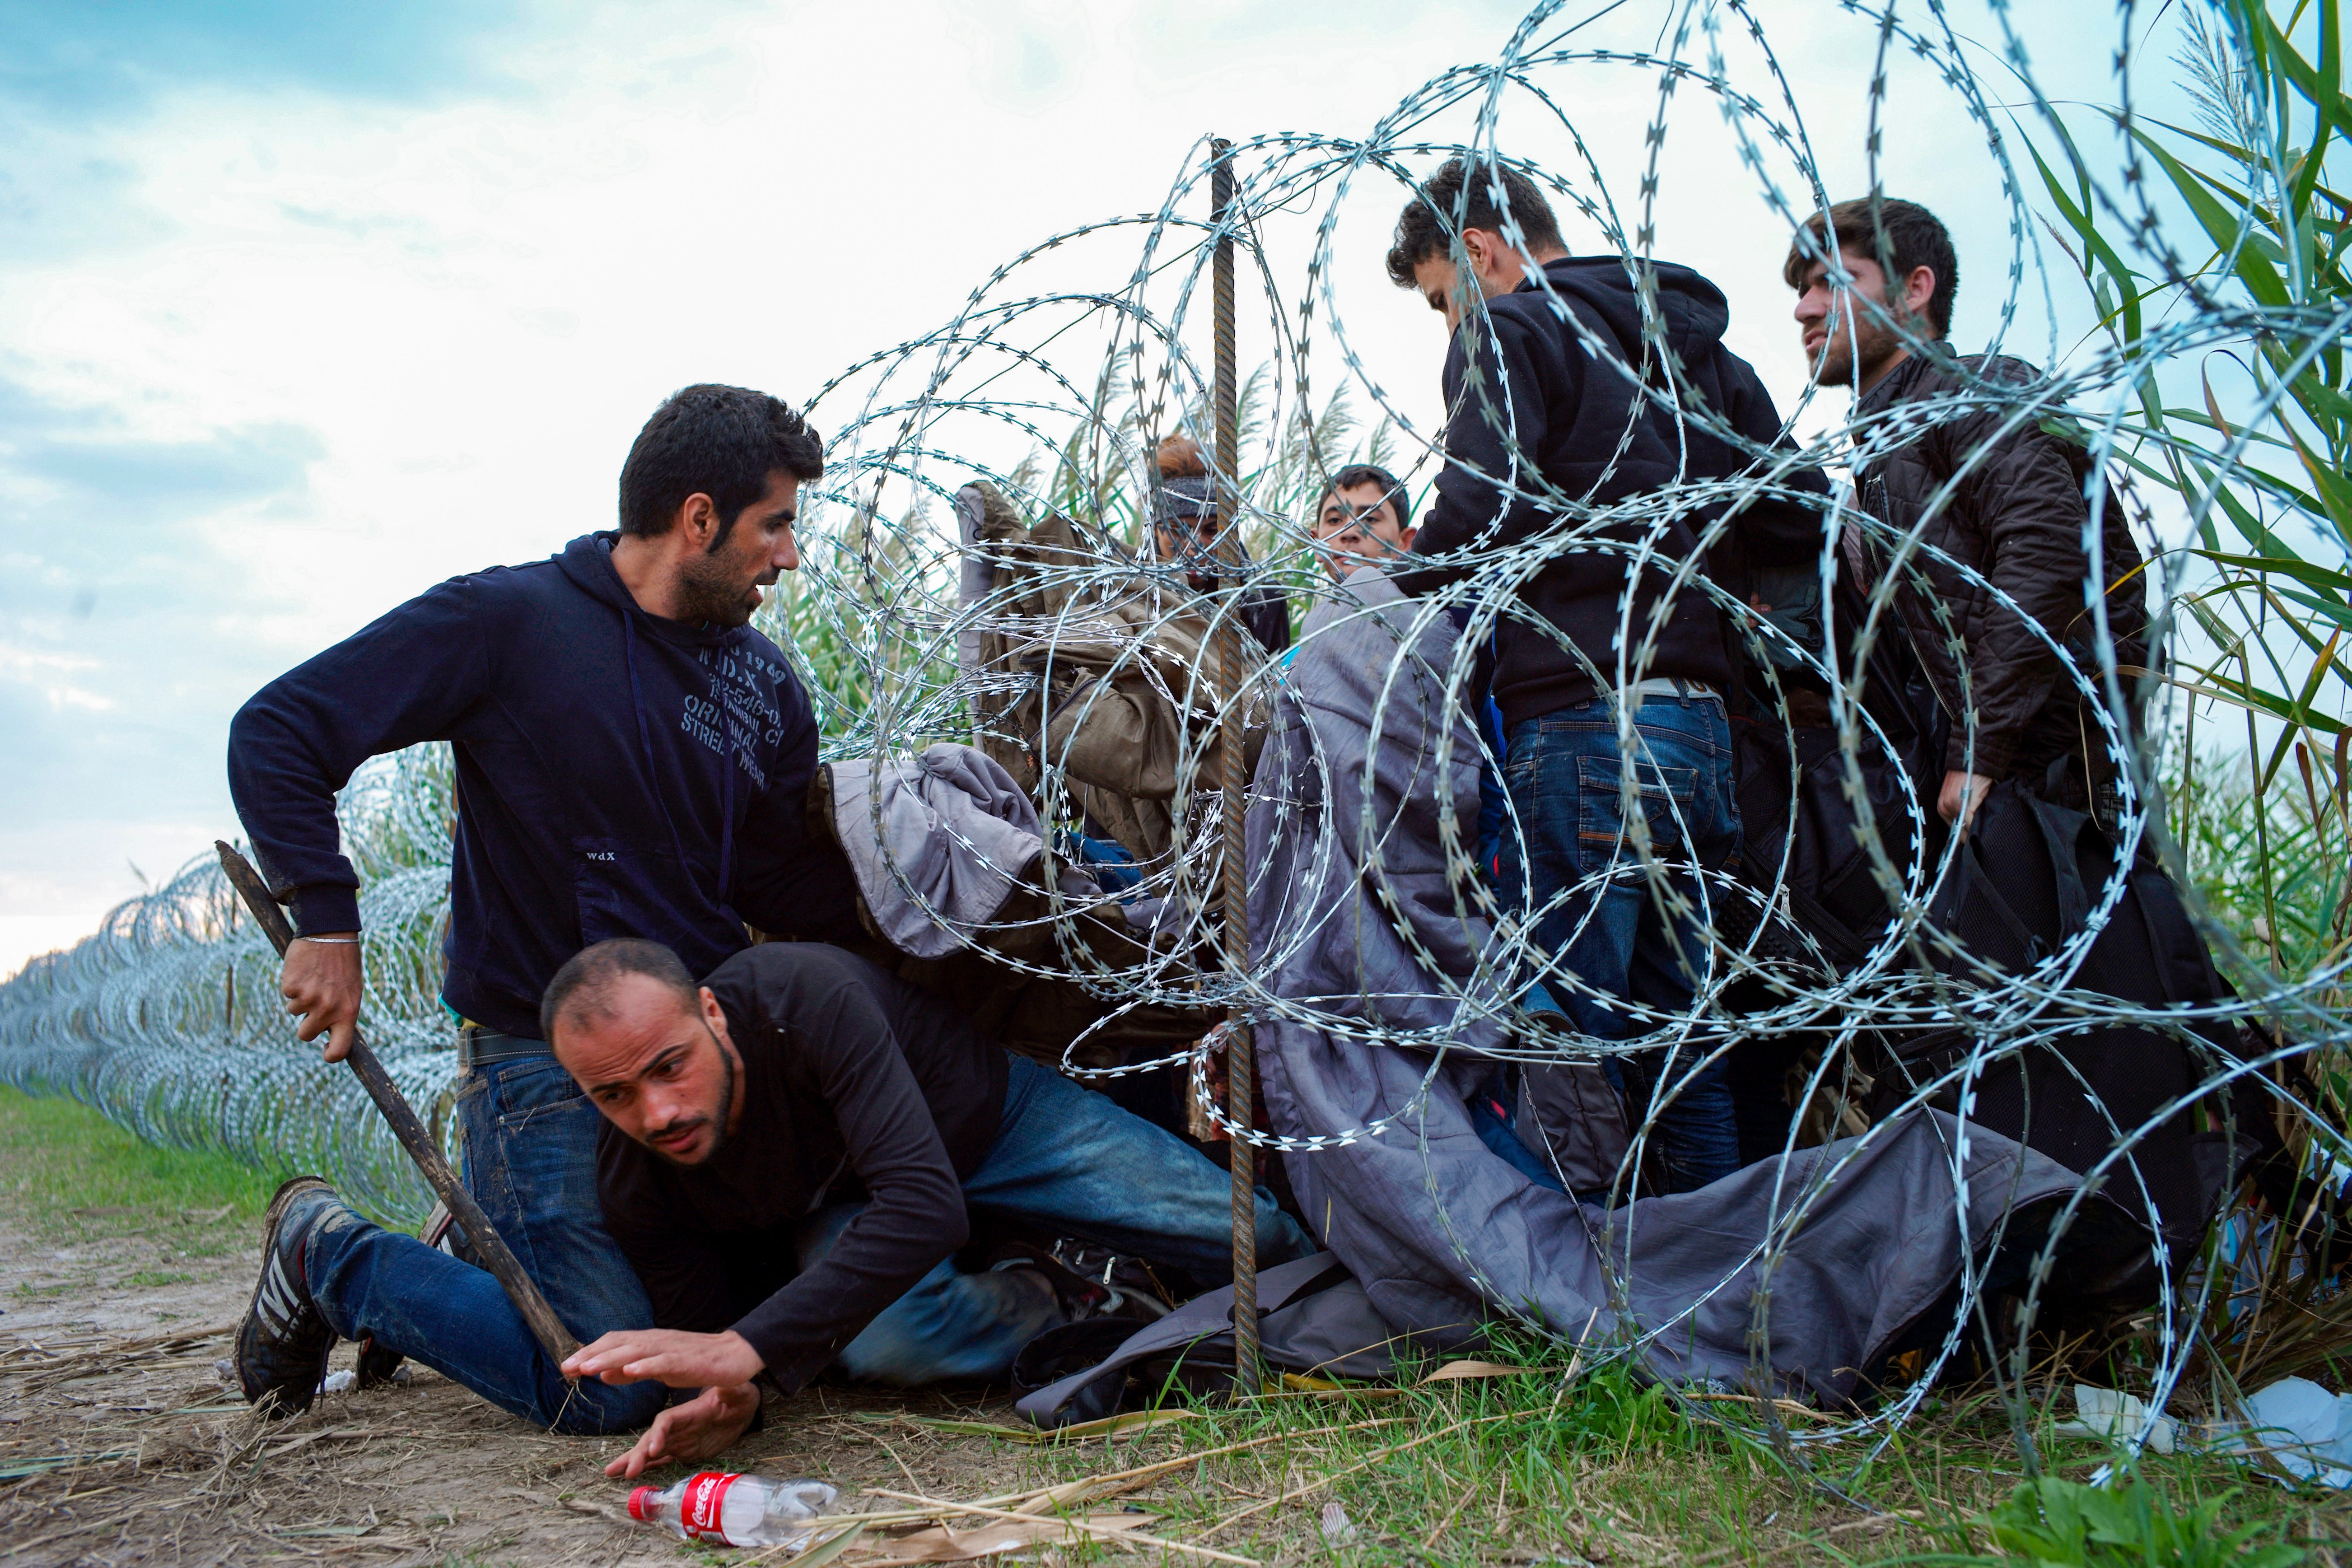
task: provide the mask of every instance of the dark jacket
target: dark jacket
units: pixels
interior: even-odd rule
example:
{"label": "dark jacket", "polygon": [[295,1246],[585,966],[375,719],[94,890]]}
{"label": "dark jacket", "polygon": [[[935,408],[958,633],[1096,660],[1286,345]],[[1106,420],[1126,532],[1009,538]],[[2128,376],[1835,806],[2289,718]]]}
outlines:
{"label": "dark jacket", "polygon": [[[1416,556],[1495,551],[1564,531],[1617,503],[1685,483],[1729,478],[1757,466],[1745,453],[1639,393],[1629,382],[1638,367],[1653,390],[1674,386],[1654,350],[1644,353],[1640,302],[1622,260],[1612,256],[1552,260],[1542,268],[1559,305],[1530,278],[1516,291],[1487,301],[1485,319],[1466,320],[1444,363],[1446,464],[1413,544]],[[1549,627],[1506,616],[1499,626],[1493,694],[1507,727],[1588,700],[1617,678],[1621,623],[1631,629],[1629,656],[1652,643],[1629,679],[1677,676],[1727,688],[1734,678],[1725,616],[1695,586],[1673,592],[1654,641],[1651,628],[1675,568],[1697,552],[1699,533],[1725,510],[1718,502],[1674,517],[1611,523],[1597,539],[1652,549],[1627,616],[1627,557],[1586,542],[1561,548],[1518,593],[1538,621],[1559,630],[1582,658],[1569,653]],[[1684,380],[1674,399],[1693,413],[1702,410],[1760,446],[1780,441],[1781,420],[1753,369],[1720,342],[1729,313],[1721,291],[1687,267],[1656,264],[1656,297],[1666,343]],[[1727,554],[1794,562],[1818,551],[1826,482],[1816,468],[1799,468],[1738,512]],[[1454,560],[1398,576],[1406,593],[1424,593],[1474,569]],[[1560,313],[1563,308],[1594,335],[1598,354]],[[1711,557],[1702,567],[1718,575],[1728,563]],[[1523,453],[1537,473],[1513,460]]]}
{"label": "dark jacket", "polygon": [[548,561],[452,578],[272,682],[246,704],[232,723],[227,766],[235,805],[272,889],[291,900],[299,931],[358,930],[357,874],[340,850],[334,795],[366,758],[432,740],[454,742],[457,804],[443,995],[460,1015],[503,1033],[536,1038],[541,994],[558,966],[586,944],[624,934],[665,942],[699,975],[745,945],[744,921],[776,932],[823,934],[855,924],[851,876],[836,847],[803,832],[806,791],[816,763],[817,728],[802,686],[773,643],[751,628],[692,626],[651,616],[638,607],[611,564],[612,534],[590,534]]}
{"label": "dark jacket", "polygon": [[1241,612],[1244,624],[1270,656],[1281,654],[1291,646],[1290,598],[1278,588],[1268,584],[1259,584],[1250,589],[1244,596]]}
{"label": "dark jacket", "polygon": [[[1964,658],[1977,721],[1972,772],[1996,778],[2039,773],[2059,756],[2088,747],[2095,767],[2105,752],[2081,710],[2081,692],[2028,620],[2045,628],[2095,681],[2098,666],[2084,582],[2091,564],[2082,544],[2092,458],[2081,445],[2045,432],[2034,419],[2003,433],[2012,410],[1967,400],[1970,387],[1954,367],[1914,354],[1887,374],[1857,405],[1858,416],[1894,446],[1856,467],[1856,502],[1901,537],[1912,535],[1979,574],[2016,602],[2013,610],[1940,561],[1916,556],[1933,596],[1907,571],[1896,582],[1893,602],[1950,728],[1943,762],[1948,772],[1971,767],[1959,666]],[[2145,666],[2147,620],[2139,556],[2118,499],[2110,493],[2103,512],[2103,572],[2118,664]],[[2040,379],[2031,368],[2011,359],[1960,361],[1979,377],[2025,386]],[[1886,416],[1899,405],[1954,400],[1916,433],[1890,426]],[[1871,540],[1861,562],[1864,589],[1885,576],[1893,542]],[[1967,467],[1948,503],[1927,511],[1934,496]],[[1951,623],[1948,633],[1935,616],[1937,601]]]}
{"label": "dark jacket", "polygon": [[[733,1328],[761,1354],[769,1375],[788,1394],[812,1377],[878,1314],[966,1242],[970,1230],[962,1182],[981,1166],[1001,1132],[1010,1059],[955,1007],[853,955],[821,943],[768,942],[736,955],[707,978],[744,1066],[736,1088],[744,1106],[740,1126],[700,1166],[675,1166],[604,1122],[598,1131],[598,1194],[606,1226],[647,1289],[656,1327],[709,1333]],[[823,1257],[802,1268],[803,1228],[819,1210],[852,1202],[861,1205]]]}

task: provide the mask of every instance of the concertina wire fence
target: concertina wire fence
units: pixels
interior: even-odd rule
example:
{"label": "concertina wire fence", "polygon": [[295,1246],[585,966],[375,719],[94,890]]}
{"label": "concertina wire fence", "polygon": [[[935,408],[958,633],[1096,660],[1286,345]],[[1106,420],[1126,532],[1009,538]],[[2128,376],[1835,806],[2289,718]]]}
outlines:
{"label": "concertina wire fence", "polygon": [[[821,712],[827,757],[898,755],[971,734],[975,699],[1002,701],[1011,679],[959,663],[961,639],[983,629],[1037,637],[998,600],[961,595],[953,492],[975,477],[997,485],[1028,522],[1059,512],[1096,546],[1093,564],[1055,566],[1073,636],[1099,633],[1088,608],[1169,588],[1171,573],[1138,560],[1155,439],[1185,429],[1210,446],[1203,296],[1212,247],[1203,142],[1155,211],[1055,235],[994,269],[950,323],[835,375],[806,407],[827,438],[827,474],[803,503],[802,580],[771,600],[761,623],[801,668]],[[1415,426],[1351,350],[1332,282],[1337,229],[1351,198],[1391,218],[1412,182],[1454,153],[1521,166],[1636,268],[1650,254],[1671,106],[1695,94],[1716,110],[1769,216],[1757,242],[1768,266],[1807,216],[1844,194],[1822,187],[1791,84],[1745,5],[1691,0],[1645,44],[1603,47],[1598,18],[1538,5],[1495,60],[1445,70],[1387,113],[1362,140],[1283,132],[1237,143],[1232,231],[1262,305],[1265,367],[1248,384],[1242,458],[1246,531],[1262,571],[1302,598],[1316,591],[1304,516],[1326,473],[1351,459],[1388,460],[1419,489],[1437,469],[1433,431]],[[368,1213],[413,1225],[431,1198],[352,1077],[293,1044],[276,992],[277,963],[206,853],[70,950],[36,960],[0,990],[0,1078],[30,1092],[71,1094],[157,1144],[218,1149],[262,1168],[325,1171]],[[1871,183],[1902,189],[1876,153],[1890,59],[1911,58],[1972,118],[2005,195],[2010,261],[1991,350],[2058,367],[2030,386],[1976,382],[1927,416],[1995,407],[2014,423],[2068,417],[2110,469],[2147,428],[2134,422],[2142,387],[2168,363],[2261,339],[2279,363],[2305,368],[2336,349],[2345,313],[2185,284],[2166,318],[2126,344],[2039,353],[2005,344],[2029,288],[2062,294],[2004,127],[1940,5],[1906,19],[1894,4],[1858,23],[1875,32]],[[437,996],[452,806],[446,751],[425,746],[371,764],[341,802],[347,846],[363,879],[368,1033],[394,1079],[445,1140],[452,1131],[453,1027]],[[1653,547],[1608,542],[1670,509],[1717,503],[1717,519],[1803,463],[1840,468],[1884,431],[1839,418],[1801,448],[1759,449],[1664,376],[1643,394],[1755,458],[1744,477],[1591,507],[1524,471],[1515,483],[1562,520],[1531,543],[1475,551],[1474,578],[1416,612],[1471,611],[1451,689],[1462,694],[1473,649],[1535,569],[1569,550],[1611,548],[1638,565]],[[1760,961],[1719,940],[1691,1008],[1633,1044],[1677,1040],[1712,1054],[1741,1034],[1822,1029],[1847,1042],[1917,1000],[1906,938],[1945,867],[1874,849],[1903,914],[1864,961],[1829,982],[1790,990],[1771,1010],[1727,1018],[1713,1002]],[[1276,995],[1261,982],[1279,952],[1238,974],[1223,968],[1206,910],[1222,840],[1215,790],[1179,790],[1176,852],[1146,868],[1141,894],[1167,897],[1191,924],[1129,968],[1088,976],[1103,1001],[1244,1007],[1255,1017],[1317,1017],[1317,1000]],[[2201,923],[2241,994],[2207,1013],[2263,1021],[2289,1041],[2277,1058],[2325,1056],[2347,1043],[2334,970],[2281,979],[2212,920]],[[1980,1003],[1969,1072],[2080,1025],[2063,1002],[2088,932]],[[2137,143],[2120,138],[2113,177],[2084,181],[2083,211],[2106,215],[2126,258],[2159,279],[2189,279]],[[1631,76],[1655,88],[1636,201],[1626,211],[1573,119],[1580,85]],[[2122,767],[2125,858],[2144,836],[2166,847],[2151,793],[2164,757],[2107,728],[2105,740]],[[2160,1393],[2178,1376],[2194,1336],[2200,1270],[2173,1260],[2152,1379]],[[2209,482],[2175,499],[2193,531],[2241,476],[2248,437],[2217,426],[2192,457]],[[1699,578],[1742,629],[1839,686],[1866,647],[1813,655]],[[2092,659],[2056,649],[2070,679],[2108,709],[2125,687],[2102,621]],[[1187,749],[1216,735],[1213,682],[1197,668],[1152,676],[1192,708]],[[2144,45],[2131,4],[2116,18],[2117,111],[2128,117]],[[2258,72],[2241,6],[2200,35],[2226,68]],[[2157,557],[2150,607],[2172,604],[2190,566],[2178,550]],[[2332,521],[2270,495],[2272,525],[2336,538]],[[1461,977],[1465,1006],[1507,1006],[1509,974]],[[2147,733],[2178,736],[2179,694],[2155,690]],[[1060,771],[1048,757],[1040,795],[1048,821],[1069,816]],[[1874,530],[1889,552],[1923,548],[1841,504],[1835,522]],[[1066,933],[1087,909],[1065,885],[1045,921]],[[1989,12],[2017,73],[2032,87],[2006,7]],[[1239,700],[1262,705],[1284,671],[1270,662]],[[1350,1020],[1346,1032],[1370,1044],[1428,1046]],[[1446,846],[1463,888],[1481,879],[1467,844]],[[1848,755],[1884,740],[1851,708]],[[2033,92],[2027,127],[2063,134],[2055,112]],[[1889,625],[1894,573],[1874,588],[1875,626]],[[2122,892],[2115,879],[2096,890],[2094,931]],[[1474,127],[1453,142],[1426,135],[1448,117]],[[1811,391],[1791,422],[1822,415],[1825,394]],[[2157,1022],[2157,1015],[2113,1003],[2107,1018]],[[1317,375],[1335,377],[1318,415],[1308,395]],[[1631,875],[1664,873],[1645,845]],[[2118,1128],[2120,1161],[2144,1128]],[[2259,1077],[2272,1059],[2219,1068]],[[1379,411],[1368,432],[1350,399]],[[2158,641],[2184,635],[2159,614]]]}

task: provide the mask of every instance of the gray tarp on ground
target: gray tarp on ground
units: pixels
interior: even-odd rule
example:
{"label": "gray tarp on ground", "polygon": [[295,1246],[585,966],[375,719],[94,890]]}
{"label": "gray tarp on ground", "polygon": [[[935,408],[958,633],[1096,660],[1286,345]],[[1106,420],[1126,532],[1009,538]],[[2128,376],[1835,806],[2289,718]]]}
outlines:
{"label": "gray tarp on ground", "polygon": [[[1464,1097],[1494,1069],[1472,1053],[1497,1043],[1501,1026],[1459,1000],[1460,983],[1494,936],[1484,921],[1457,912],[1439,838],[1437,770],[1449,770],[1462,840],[1475,854],[1478,752],[1469,722],[1440,701],[1457,637],[1442,616],[1412,633],[1417,612],[1375,568],[1360,569],[1347,586],[1356,603],[1327,602],[1311,615],[1256,773],[1248,820],[1251,955],[1277,997],[1311,1002],[1318,1018],[1261,1021],[1255,1037],[1269,1114],[1279,1133],[1331,1137],[1409,1110],[1400,1127],[1332,1150],[1284,1157],[1302,1209],[1320,1240],[1341,1257],[1394,1329],[1426,1332],[1471,1322],[1500,1308],[1570,1335],[1623,1338],[1601,1253],[1603,1236],[1654,1371],[1744,1383],[1750,1371],[1760,1244],[1784,1247],[1769,1275],[1769,1352],[1775,1384],[1841,1398],[1892,1338],[1937,1302],[2011,1205],[2073,1193],[2079,1178],[2000,1136],[1925,1111],[1850,1140],[1754,1166],[1701,1191],[1601,1210],[1535,1184],[1486,1148],[1470,1125]],[[1342,1038],[1350,1019],[1451,1042],[1420,1106],[1433,1053]],[[1367,802],[1366,742],[1378,722],[1380,740]],[[1816,1195],[1808,1185],[1841,1159],[1844,1168]],[[1954,1184],[1955,1151],[1969,1177],[1964,1205]],[[1423,957],[1400,936],[1391,910],[1411,929]]]}

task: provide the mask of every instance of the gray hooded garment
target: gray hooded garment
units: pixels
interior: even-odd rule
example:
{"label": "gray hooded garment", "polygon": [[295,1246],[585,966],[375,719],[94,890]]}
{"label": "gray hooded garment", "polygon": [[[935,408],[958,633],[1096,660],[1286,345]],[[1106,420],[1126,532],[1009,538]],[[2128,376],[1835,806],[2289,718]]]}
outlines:
{"label": "gray hooded garment", "polygon": [[[827,765],[834,826],[877,933],[902,952],[926,960],[946,956],[983,932],[1016,889],[1033,883],[1044,845],[1037,806],[1003,767],[973,747],[940,742],[913,758],[845,759]],[[1057,871],[1066,893],[1098,900],[1099,889],[1068,868]]]}
{"label": "gray hooded garment", "polygon": [[[1896,1336],[1935,1307],[2017,1205],[2073,1194],[2080,1178],[2042,1156],[1936,1111],[1917,1111],[1854,1138],[1754,1165],[1701,1190],[1602,1210],[1534,1184],[1486,1147],[1471,1126],[1464,1099],[1496,1068],[1475,1053],[1501,1041],[1505,1026],[1463,996],[1493,930],[1456,906],[1440,840],[1438,769],[1447,770],[1465,857],[1475,858],[1479,752],[1463,705],[1442,700],[1457,635],[1442,612],[1404,597],[1377,568],[1363,568],[1310,616],[1257,770],[1248,816],[1250,946],[1254,966],[1280,1003],[1255,1031],[1271,1123],[1292,1137],[1336,1137],[1388,1116],[1402,1120],[1377,1136],[1284,1159],[1310,1229],[1349,1267],[1390,1326],[1444,1343],[1498,1313],[1530,1319],[1569,1337],[1622,1342],[1639,1335],[1654,1373],[1750,1384],[1753,1346],[1768,1349],[1771,1386],[1841,1399]],[[1420,1034],[1432,1048],[1367,1045],[1342,1033],[1364,1023]],[[1367,746],[1376,723],[1381,735],[1368,776]]]}

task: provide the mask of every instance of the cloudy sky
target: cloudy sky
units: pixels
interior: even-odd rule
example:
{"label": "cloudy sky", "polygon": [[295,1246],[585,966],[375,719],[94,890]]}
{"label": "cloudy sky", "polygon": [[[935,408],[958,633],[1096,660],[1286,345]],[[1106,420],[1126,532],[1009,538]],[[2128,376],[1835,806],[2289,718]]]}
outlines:
{"label": "cloudy sky", "polygon": [[[634,5],[493,0],[0,2],[0,972],[89,931],[107,909],[236,829],[221,766],[227,718],[268,678],[446,575],[543,555],[610,520],[616,469],[637,425],[667,391],[693,380],[739,381],[800,401],[839,368],[948,321],[991,268],[1057,229],[1159,206],[1203,132],[1362,136],[1437,72],[1496,58],[1520,14],[1504,0],[1211,0],[808,5],[688,0]],[[1711,100],[1685,89],[1662,160],[1657,250],[1715,276],[1734,301],[1733,341],[1790,407],[1803,384],[1777,263],[1788,242]],[[1937,205],[1959,234],[1965,281],[1956,338],[1981,347],[1997,321],[2011,253],[1995,167],[1954,92],[1898,50],[1883,137],[1889,187]],[[1819,0],[1757,9],[1832,195],[1862,188],[1875,26]],[[1360,179],[1339,227],[1331,286],[1352,346],[1403,413],[1429,417],[1442,342],[1426,310],[1383,282],[1379,258],[1402,191]],[[1621,205],[1637,203],[1656,78],[1623,65],[1559,71],[1544,83]],[[2052,98],[2109,99],[2110,7],[2028,7],[2034,70]],[[1658,48],[1675,7],[1625,0],[1577,36],[1595,47]],[[1517,99],[1502,123],[1505,149],[1575,174],[1573,141]],[[1954,24],[1996,103],[2021,100],[1989,16],[1959,5]],[[1780,90],[1738,18],[1726,18],[1723,49],[1738,87],[1777,106]],[[2038,359],[2052,332],[2032,284],[2011,342]],[[1124,283],[1133,244],[1087,255],[1106,289]],[[1471,134],[1466,110],[1412,132],[1434,142]]]}

